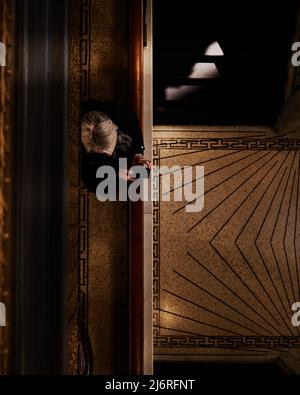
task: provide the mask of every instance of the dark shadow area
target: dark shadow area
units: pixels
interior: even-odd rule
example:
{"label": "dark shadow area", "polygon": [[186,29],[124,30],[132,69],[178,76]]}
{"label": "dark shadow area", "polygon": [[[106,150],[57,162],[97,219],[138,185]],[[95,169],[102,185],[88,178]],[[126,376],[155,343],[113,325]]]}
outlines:
{"label": "dark shadow area", "polygon": [[287,73],[294,31],[297,2],[293,0],[268,3],[254,1],[232,2],[209,2],[168,0],[162,1],[154,0],[154,124],[260,124],[273,125],[283,103]]}

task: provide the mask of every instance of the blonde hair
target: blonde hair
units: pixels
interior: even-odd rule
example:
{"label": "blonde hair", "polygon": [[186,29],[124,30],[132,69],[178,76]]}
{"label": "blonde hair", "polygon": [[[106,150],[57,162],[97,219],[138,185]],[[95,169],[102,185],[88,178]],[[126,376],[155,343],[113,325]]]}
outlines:
{"label": "blonde hair", "polygon": [[116,145],[117,141],[117,132],[118,128],[113,122],[105,113],[97,111],[91,111],[84,116],[82,120],[81,129],[81,140],[87,152],[104,153],[112,155]]}

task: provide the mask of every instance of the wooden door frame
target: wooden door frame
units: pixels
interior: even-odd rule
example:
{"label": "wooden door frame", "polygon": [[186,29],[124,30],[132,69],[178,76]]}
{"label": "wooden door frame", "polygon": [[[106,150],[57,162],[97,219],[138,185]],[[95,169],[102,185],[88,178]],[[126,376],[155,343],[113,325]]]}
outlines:
{"label": "wooden door frame", "polygon": [[[136,375],[151,374],[153,370],[152,308],[152,202],[140,202],[130,203],[129,236],[129,275],[130,289],[129,294],[130,332],[130,373]],[[152,154],[152,49],[150,40],[148,49],[144,50],[146,38],[150,39],[152,28],[152,1],[138,0],[130,0],[129,5],[129,79],[130,105],[137,115],[144,134],[144,139],[146,147],[145,154],[151,160]],[[147,15],[148,26],[145,24]]]}
{"label": "wooden door frame", "polygon": [[[134,375],[139,375],[143,374],[144,347],[143,348],[144,336],[143,332],[144,328],[143,322],[144,312],[144,283],[143,279],[144,273],[144,250],[143,246],[144,242],[143,231],[144,233],[143,208],[143,202],[139,201],[134,203],[130,202],[129,237],[129,280],[130,284],[129,297],[129,308],[130,357],[130,373]],[[141,126],[143,122],[143,33],[144,26],[143,19],[143,0],[131,0],[129,3],[129,83],[130,105],[137,115]]]}

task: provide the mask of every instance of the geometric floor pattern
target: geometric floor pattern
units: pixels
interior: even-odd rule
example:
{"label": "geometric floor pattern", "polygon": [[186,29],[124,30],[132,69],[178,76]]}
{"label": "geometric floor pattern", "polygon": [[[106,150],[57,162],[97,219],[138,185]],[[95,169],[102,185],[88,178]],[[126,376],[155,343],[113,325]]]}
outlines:
{"label": "geometric floor pattern", "polygon": [[[300,350],[299,328],[292,326],[292,304],[300,300],[299,286],[300,264],[300,221],[299,192],[300,142],[295,135],[281,136],[273,134],[271,130],[248,129],[238,131],[225,129],[186,129],[157,127],[154,131],[154,164],[161,166],[204,166],[204,209],[197,213],[189,213],[184,210],[188,202],[173,202],[172,196],[175,187],[171,183],[171,202],[154,202],[154,248],[153,252],[154,270],[154,342],[156,358],[180,358],[195,357],[229,360],[239,358],[259,360],[287,356],[297,357]],[[191,183],[195,185],[195,178]]]}

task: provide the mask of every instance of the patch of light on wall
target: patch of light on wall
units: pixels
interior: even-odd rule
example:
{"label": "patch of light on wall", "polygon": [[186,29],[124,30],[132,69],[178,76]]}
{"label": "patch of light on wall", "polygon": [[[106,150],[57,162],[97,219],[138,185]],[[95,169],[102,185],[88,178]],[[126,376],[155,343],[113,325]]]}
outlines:
{"label": "patch of light on wall", "polygon": [[[219,78],[220,74],[215,64],[213,63],[196,63],[193,67],[192,73],[187,77],[191,79],[199,78],[208,79],[212,79]],[[178,87],[167,87],[165,90],[165,97],[167,101],[180,100],[184,99],[202,88],[198,86],[180,86]]]}
{"label": "patch of light on wall", "polygon": [[224,56],[224,54],[218,42],[216,41],[209,45],[205,50],[204,55],[211,56]]}
{"label": "patch of light on wall", "polygon": [[196,63],[193,68],[193,70],[189,77],[190,78],[198,78],[211,79],[217,78],[221,77],[216,66],[214,63]]}
{"label": "patch of light on wall", "polygon": [[189,86],[180,86],[178,87],[167,87],[165,90],[165,97],[167,101],[180,100],[184,99],[188,97],[192,94],[198,91],[199,91],[199,87]]}
{"label": "patch of light on wall", "polygon": [[[220,74],[215,64],[216,63],[196,63],[193,67],[191,74],[187,78],[194,79],[192,78],[214,79],[219,78]],[[181,100],[200,90],[202,88],[198,86],[181,86],[177,87],[167,87],[165,90],[165,98],[167,101],[176,100]],[[207,46],[205,50],[204,55],[209,56],[224,56],[224,54],[219,43],[216,41]]]}

